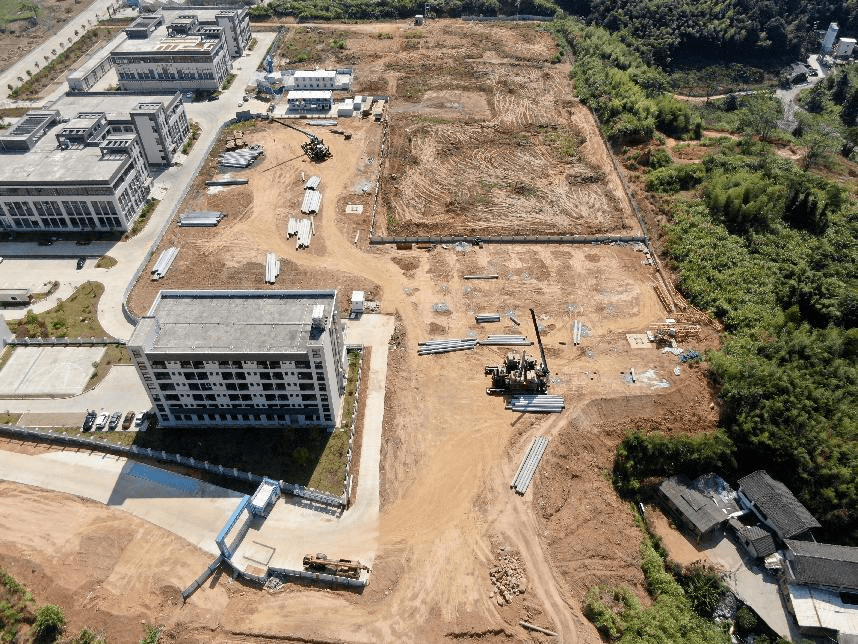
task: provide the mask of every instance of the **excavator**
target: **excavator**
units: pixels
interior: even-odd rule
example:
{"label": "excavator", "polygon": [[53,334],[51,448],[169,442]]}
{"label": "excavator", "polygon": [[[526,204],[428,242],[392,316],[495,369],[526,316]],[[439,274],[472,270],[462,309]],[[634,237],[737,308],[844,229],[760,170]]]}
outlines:
{"label": "excavator", "polygon": [[309,140],[301,145],[302,149],[307,157],[314,162],[319,163],[331,158],[332,154],[329,148],[322,139],[310,132],[306,131],[279,119],[271,119],[274,121],[286,127],[297,131],[307,136]]}
{"label": "excavator", "polygon": [[534,309],[530,308],[530,312],[534,327],[541,357],[541,364],[537,365],[535,358],[523,351],[520,356],[516,353],[509,352],[502,365],[486,365],[484,374],[492,377],[492,384],[485,392],[490,395],[504,395],[545,394],[550,384],[549,378],[550,374],[540,333]]}

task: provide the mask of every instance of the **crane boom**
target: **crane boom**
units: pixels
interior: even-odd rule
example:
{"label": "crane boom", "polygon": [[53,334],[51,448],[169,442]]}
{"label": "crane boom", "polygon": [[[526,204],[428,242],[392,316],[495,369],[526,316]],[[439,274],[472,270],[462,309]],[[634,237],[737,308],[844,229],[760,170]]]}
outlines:
{"label": "crane boom", "polygon": [[531,307],[530,312],[532,319],[541,356],[542,362],[542,375],[547,376],[550,372],[548,367],[543,344],[541,338],[534,309]]}

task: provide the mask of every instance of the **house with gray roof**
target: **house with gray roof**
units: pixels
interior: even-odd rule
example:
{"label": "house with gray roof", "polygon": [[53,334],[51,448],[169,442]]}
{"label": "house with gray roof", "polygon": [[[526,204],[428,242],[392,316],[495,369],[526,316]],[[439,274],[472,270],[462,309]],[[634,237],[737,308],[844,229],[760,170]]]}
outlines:
{"label": "house with gray roof", "polygon": [[[684,476],[674,476],[667,479],[659,486],[660,495],[669,514],[679,523],[686,527],[699,542],[705,539],[739,509],[731,499],[732,491],[724,481],[710,473],[692,481]],[[715,478],[722,484],[713,486],[712,482]],[[715,493],[716,489],[721,490],[721,494]]]}
{"label": "house with gray roof", "polygon": [[777,549],[774,538],[770,532],[758,526],[750,526],[742,524],[738,519],[730,518],[729,524],[743,548],[747,551],[750,556],[754,558],[764,558],[776,552]]}
{"label": "house with gray roof", "polygon": [[754,512],[761,522],[773,530],[780,540],[793,539],[811,536],[811,530],[820,527],[819,523],[807,509],[798,500],[784,484],[772,478],[762,469],[739,479],[738,502],[745,508]]}

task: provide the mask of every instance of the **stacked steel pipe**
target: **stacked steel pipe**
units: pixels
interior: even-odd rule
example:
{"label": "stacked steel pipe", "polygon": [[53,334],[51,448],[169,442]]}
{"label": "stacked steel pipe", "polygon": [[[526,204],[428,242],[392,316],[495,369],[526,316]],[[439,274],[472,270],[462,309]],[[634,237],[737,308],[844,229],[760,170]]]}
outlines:
{"label": "stacked steel pipe", "polygon": [[544,394],[538,395],[519,395],[511,397],[507,403],[506,408],[516,412],[529,413],[559,413],[565,409],[565,402],[562,396]]}
{"label": "stacked steel pipe", "polygon": [[512,482],[510,487],[514,488],[517,494],[523,495],[527,490],[534,474],[549,443],[549,439],[545,437],[536,437],[533,441]]}
{"label": "stacked steel pipe", "polygon": [[477,343],[476,339],[438,339],[418,343],[418,355],[429,355],[474,349]]}
{"label": "stacked steel pipe", "polygon": [[489,335],[486,339],[480,341],[480,345],[507,346],[531,346],[533,342],[527,340],[526,336],[514,335]]}

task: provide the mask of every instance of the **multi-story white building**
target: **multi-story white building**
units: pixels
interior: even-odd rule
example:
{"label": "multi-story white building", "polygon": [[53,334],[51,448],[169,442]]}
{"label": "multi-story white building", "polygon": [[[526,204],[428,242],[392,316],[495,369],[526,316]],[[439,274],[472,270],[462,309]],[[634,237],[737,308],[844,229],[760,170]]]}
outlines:
{"label": "multi-story white building", "polygon": [[0,229],[35,232],[125,231],[138,215],[148,196],[151,177],[148,166],[169,165],[188,133],[188,124],[180,94],[169,96],[154,96],[139,104],[139,97],[65,97],[50,105],[48,109],[30,111],[0,137]]}
{"label": "multi-story white building", "polygon": [[224,426],[244,427],[317,425],[333,427],[337,422],[345,386],[345,348],[336,303],[336,291],[161,291],[147,314],[140,320],[127,346],[151,399],[161,427]]}
{"label": "multi-story white building", "polygon": [[119,45],[110,55],[110,61],[115,68],[120,88],[125,91],[207,90],[212,91],[219,89],[229,73],[232,58],[241,57],[251,37],[247,9],[203,9],[192,7],[172,7],[152,16],[141,16],[125,29],[127,40]]}
{"label": "multi-story white building", "polygon": [[352,69],[329,70],[318,69],[316,70],[287,70],[283,72],[283,81],[287,90],[317,90],[350,91],[352,82]]}

